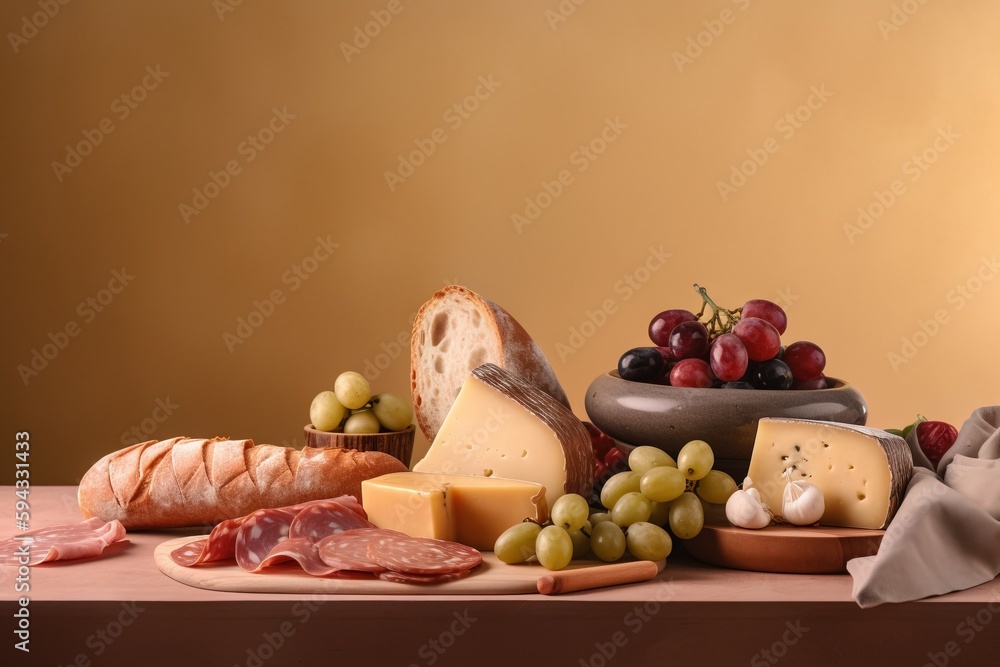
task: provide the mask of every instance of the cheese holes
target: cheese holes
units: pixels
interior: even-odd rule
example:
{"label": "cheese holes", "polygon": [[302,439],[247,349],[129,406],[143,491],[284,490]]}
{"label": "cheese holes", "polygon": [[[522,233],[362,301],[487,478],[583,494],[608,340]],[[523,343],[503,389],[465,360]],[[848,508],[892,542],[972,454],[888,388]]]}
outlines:
{"label": "cheese holes", "polygon": [[858,492],[857,495],[858,500],[865,500],[866,498],[866,494],[862,492]]}

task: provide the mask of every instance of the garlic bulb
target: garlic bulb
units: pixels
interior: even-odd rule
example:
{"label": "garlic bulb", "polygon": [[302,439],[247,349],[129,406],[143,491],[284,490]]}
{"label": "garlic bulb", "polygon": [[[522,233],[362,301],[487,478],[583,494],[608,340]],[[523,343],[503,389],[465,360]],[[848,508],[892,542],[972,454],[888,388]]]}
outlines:
{"label": "garlic bulb", "polygon": [[772,515],[765,505],[761,503],[759,493],[756,489],[752,488],[748,490],[736,490],[728,499],[726,505],[726,517],[733,525],[744,528],[755,529],[766,527],[771,521]]}
{"label": "garlic bulb", "polygon": [[785,470],[785,475],[788,480],[783,492],[782,509],[782,517],[788,522],[795,525],[810,525],[819,521],[825,510],[825,501],[821,489],[812,483],[802,480],[790,481],[791,468]]}

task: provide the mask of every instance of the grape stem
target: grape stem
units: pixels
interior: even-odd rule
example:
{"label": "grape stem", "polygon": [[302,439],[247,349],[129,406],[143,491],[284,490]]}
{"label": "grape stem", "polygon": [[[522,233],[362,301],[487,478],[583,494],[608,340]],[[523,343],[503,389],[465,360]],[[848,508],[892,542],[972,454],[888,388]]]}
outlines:
{"label": "grape stem", "polygon": [[706,311],[706,307],[710,307],[712,310],[711,318],[704,322],[709,332],[711,339],[720,334],[731,332],[740,319],[741,309],[728,309],[718,306],[708,295],[706,288],[694,284],[695,291],[699,293],[703,300],[703,304],[697,315],[699,322]]}

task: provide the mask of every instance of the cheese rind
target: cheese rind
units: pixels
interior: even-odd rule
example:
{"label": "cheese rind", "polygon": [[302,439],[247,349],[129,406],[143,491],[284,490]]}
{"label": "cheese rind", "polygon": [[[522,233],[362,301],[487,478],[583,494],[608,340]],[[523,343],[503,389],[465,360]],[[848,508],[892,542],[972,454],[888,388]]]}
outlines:
{"label": "cheese rind", "polygon": [[559,402],[507,371],[492,364],[485,364],[471,371],[424,458],[413,467],[415,472],[440,472],[491,476],[535,482],[546,488],[546,505],[550,508],[558,497],[567,493],[578,493],[589,499],[593,485],[593,454],[589,435],[579,420]]}
{"label": "cheese rind", "polygon": [[898,508],[913,472],[912,455],[906,442],[900,437],[872,428],[821,421],[763,418],[759,422],[748,474],[763,501],[777,516],[781,515],[783,489],[787,483],[786,469],[793,480],[803,480],[815,484],[823,493],[826,508],[819,523],[826,525],[878,529],[887,527]]}
{"label": "cheese rind", "polygon": [[398,472],[362,481],[363,505],[370,521],[380,528],[396,530],[415,537],[425,537],[459,542],[481,550],[492,550],[497,539],[506,529],[528,518],[541,523],[548,519],[544,487],[535,483],[491,477],[437,473]]}

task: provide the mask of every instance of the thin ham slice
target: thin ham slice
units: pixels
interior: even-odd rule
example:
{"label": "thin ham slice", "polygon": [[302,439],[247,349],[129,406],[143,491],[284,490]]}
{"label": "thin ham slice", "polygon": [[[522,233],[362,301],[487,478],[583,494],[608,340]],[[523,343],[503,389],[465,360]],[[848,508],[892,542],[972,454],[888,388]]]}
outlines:
{"label": "thin ham slice", "polygon": [[[107,546],[124,538],[126,534],[124,526],[118,521],[105,522],[99,518],[93,517],[80,523],[59,525],[24,533],[8,540],[0,543],[0,565],[27,565],[31,566],[48,561],[77,559],[100,555]],[[27,562],[20,562],[25,553],[25,546],[28,552]],[[30,543],[26,538],[32,538]]]}

